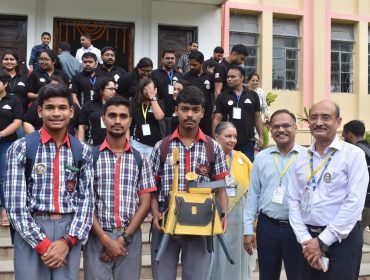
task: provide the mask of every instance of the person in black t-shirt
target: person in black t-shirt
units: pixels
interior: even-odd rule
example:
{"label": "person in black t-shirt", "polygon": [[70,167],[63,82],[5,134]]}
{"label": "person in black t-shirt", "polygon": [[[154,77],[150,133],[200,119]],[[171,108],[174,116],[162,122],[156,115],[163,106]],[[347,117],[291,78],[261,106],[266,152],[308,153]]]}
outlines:
{"label": "person in black t-shirt", "polygon": [[118,80],[117,87],[117,93],[125,98],[129,99],[135,96],[139,88],[139,84],[141,79],[146,78],[151,78],[152,73],[153,69],[153,63],[150,58],[144,57],[138,63],[133,72],[127,74],[123,77]]}
{"label": "person in black t-shirt", "polygon": [[220,63],[223,58],[224,54],[224,49],[220,46],[218,46],[214,49],[212,57],[205,61],[204,60],[203,66],[203,70],[204,72],[208,72],[207,68],[211,65],[210,64],[214,65],[218,65],[213,63]]}
{"label": "person in black t-shirt", "polygon": [[[42,128],[43,123],[41,119],[38,114],[38,108],[39,104],[37,98],[28,109],[23,118],[23,127],[26,134],[31,133]],[[73,103],[74,114],[69,123],[67,127],[69,134],[75,136],[78,126],[78,120],[81,110],[77,104]],[[61,78],[57,76],[53,76],[49,78],[50,84],[60,84],[64,86],[67,86]]]}
{"label": "person in black t-shirt", "polygon": [[9,226],[9,221],[4,207],[5,203],[3,188],[3,183],[5,178],[6,162],[6,155],[7,151],[10,146],[17,138],[16,130],[21,126],[23,113],[22,106],[17,97],[7,94],[6,91],[10,77],[4,70],[0,69],[0,197],[2,208],[1,219],[1,225],[5,226]]}
{"label": "person in black t-shirt", "polygon": [[45,49],[40,51],[39,56],[39,61],[41,69],[40,71],[33,71],[30,75],[27,80],[27,96],[29,101],[33,101],[37,98],[39,89],[50,82],[50,77],[57,76],[61,77],[66,85],[68,86],[70,82],[69,76],[62,70],[62,66],[57,55],[54,51],[49,49]]}
{"label": "person in black t-shirt", "polygon": [[133,118],[130,130],[133,137],[132,146],[141,152],[141,153],[149,158],[153,147],[157,142],[163,138],[164,132],[164,128],[162,127],[160,122],[164,119],[164,103],[157,99],[157,91],[152,80],[148,78],[143,78],[140,82],[139,89],[135,97],[131,102],[132,114]]}
{"label": "person in black t-shirt", "polygon": [[103,64],[98,66],[96,69],[97,76],[98,75],[102,77],[108,77],[113,78],[117,83],[120,78],[121,78],[127,74],[127,71],[115,65],[116,57],[116,51],[113,47],[109,46],[105,46],[101,51],[101,56],[103,63]]}
{"label": "person in black t-shirt", "polygon": [[8,82],[8,86],[6,88],[6,93],[9,95],[14,95],[19,99],[22,104],[23,110],[25,112],[27,108],[28,99],[27,98],[27,93],[26,84],[27,76],[19,71],[19,59],[17,54],[13,51],[7,51],[2,54],[1,61],[3,70],[11,77]]}
{"label": "person in black t-shirt", "polygon": [[248,56],[249,55],[247,49],[244,45],[238,44],[234,46],[233,46],[229,55],[220,62],[216,67],[214,72],[215,78],[215,99],[222,91],[226,90],[227,86],[227,73],[231,66],[234,65],[239,65],[244,63]]}
{"label": "person in black t-shirt", "polygon": [[78,123],[79,123],[77,137],[81,141],[85,141],[88,145],[96,146],[102,144],[105,138],[106,134],[106,128],[102,120],[103,113],[103,109],[105,102],[111,98],[116,95],[116,84],[113,78],[104,77],[100,79],[97,84],[96,89],[93,96],[93,100],[85,103],[82,108]]}
{"label": "person in black t-shirt", "polygon": [[214,107],[214,79],[213,74],[204,71],[203,69],[204,55],[198,51],[194,51],[189,54],[189,59],[190,71],[184,75],[184,79],[187,80],[189,85],[192,85],[197,87],[203,92],[205,100],[205,110],[204,115],[199,125],[201,129],[206,135],[211,136],[212,115]]}
{"label": "person in black t-shirt", "polygon": [[245,76],[245,70],[239,66],[231,66],[227,74],[228,88],[219,95],[216,100],[216,107],[212,125],[212,132],[214,133],[216,125],[222,121],[229,121],[233,123],[237,129],[238,135],[237,143],[234,150],[241,151],[253,162],[254,158],[254,149],[255,145],[254,132],[254,127],[256,127],[259,136],[258,141],[258,148],[263,145],[261,112],[259,98],[255,92],[243,87],[243,83]]}

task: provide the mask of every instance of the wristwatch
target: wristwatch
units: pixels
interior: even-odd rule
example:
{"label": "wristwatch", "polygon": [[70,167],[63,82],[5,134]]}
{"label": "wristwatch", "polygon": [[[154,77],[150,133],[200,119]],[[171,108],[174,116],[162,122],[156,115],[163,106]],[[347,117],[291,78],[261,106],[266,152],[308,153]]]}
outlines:
{"label": "wristwatch", "polygon": [[157,101],[157,98],[156,97],[152,97],[151,99],[150,97],[150,101]]}
{"label": "wristwatch", "polygon": [[326,253],[329,251],[329,246],[323,242],[320,238],[317,238],[319,243],[320,249],[322,252],[323,253],[325,254]]}
{"label": "wristwatch", "polygon": [[128,232],[124,232],[123,231],[122,236],[126,244],[129,245],[133,240],[133,236],[127,233]]}

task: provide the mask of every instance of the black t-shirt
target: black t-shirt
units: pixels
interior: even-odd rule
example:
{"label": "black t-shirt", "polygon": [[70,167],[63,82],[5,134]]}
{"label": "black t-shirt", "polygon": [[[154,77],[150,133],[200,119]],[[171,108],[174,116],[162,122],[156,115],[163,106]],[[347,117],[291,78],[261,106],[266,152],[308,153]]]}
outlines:
{"label": "black t-shirt", "polygon": [[82,72],[72,77],[71,85],[71,89],[72,93],[77,94],[77,97],[81,107],[86,103],[89,101],[93,100],[94,92],[96,89],[95,84],[96,86],[97,82],[102,78],[95,73],[95,77],[92,77],[88,74],[86,72]]}
{"label": "black t-shirt", "polygon": [[[160,121],[156,120],[151,106],[149,108],[147,112],[146,120],[146,124],[149,124],[150,128],[150,135],[143,136],[142,124],[145,124],[144,113],[143,115],[142,107],[138,108],[132,100],[131,106],[133,114],[133,120],[131,126],[131,131],[134,138],[136,140],[143,144],[154,147],[155,144],[163,138],[160,127]],[[164,105],[163,101],[159,100],[158,102],[163,112],[164,110]]]}
{"label": "black t-shirt", "polygon": [[113,67],[108,73],[107,69],[102,65],[99,65],[96,69],[95,71],[98,76],[103,77],[113,78],[117,83],[119,79],[123,77],[127,74],[127,71],[122,68],[114,66]]}
{"label": "black t-shirt", "polygon": [[27,93],[27,86],[26,88],[27,80],[27,75],[17,74],[9,80],[8,85],[6,88],[6,94],[14,96],[18,98],[22,104],[23,110],[23,112],[26,112],[28,102]]}
{"label": "black t-shirt", "polygon": [[[22,120],[23,114],[22,104],[20,103],[18,98],[14,96],[8,95],[6,95],[0,99],[0,131],[4,130],[6,128],[16,119]],[[17,140],[17,135],[18,134],[14,133],[1,139],[0,142],[14,141]]]}
{"label": "black t-shirt", "polygon": [[211,61],[215,61],[217,63],[213,58],[212,56],[210,59],[204,61],[203,66],[203,71],[206,72],[207,72],[207,68],[211,62]]}
{"label": "black t-shirt", "polygon": [[222,90],[222,91],[226,91],[224,90],[228,89],[227,80],[227,73],[232,64],[228,63],[225,58],[219,63],[218,63],[216,67],[214,72],[215,82],[222,83],[223,83]]}
{"label": "black t-shirt", "polygon": [[[368,193],[366,197],[365,206],[366,208],[370,207],[370,182],[369,180],[367,192]],[[366,160],[368,168],[369,176],[370,174],[370,156],[368,156],[365,152],[366,156]],[[362,141],[357,142],[360,143],[364,145],[368,148],[370,149],[370,145],[366,140],[362,140]]]}
{"label": "black t-shirt", "polygon": [[174,110],[173,101],[172,103],[173,95],[169,93],[169,85],[173,85],[182,77],[181,73],[175,70],[169,75],[167,73],[163,68],[161,68],[153,71],[151,76],[157,88],[157,90],[158,98],[164,101],[165,107],[165,117],[169,117],[173,114]]}
{"label": "black t-shirt", "polygon": [[29,76],[27,80],[27,92],[31,92],[37,94],[40,88],[44,86],[50,82],[49,78],[51,77],[55,77],[56,76],[61,78],[64,82],[67,87],[69,86],[70,81],[69,77],[64,71],[59,69],[55,69],[52,75],[50,77],[47,72],[41,71],[33,71]]}
{"label": "black t-shirt", "polygon": [[102,144],[106,136],[106,129],[102,121],[103,109],[103,103],[99,100],[94,100],[85,103],[82,108],[79,120],[79,125],[84,125],[88,127],[85,131],[85,140],[89,145],[96,146]]}
{"label": "black t-shirt", "polygon": [[[29,123],[37,130],[41,129],[43,123],[41,118],[39,118],[37,110],[38,105],[38,100],[35,100],[29,108],[23,118],[23,121]],[[78,105],[74,103],[73,105],[74,111],[74,115],[72,119],[70,121],[67,128],[68,129],[68,133],[74,136],[75,135],[78,124],[79,115],[81,114],[81,110]]]}
{"label": "black t-shirt", "polygon": [[139,78],[137,70],[135,70],[131,73],[128,73],[119,79],[117,83],[118,87],[117,88],[117,94],[118,94],[128,99],[135,96],[139,88]]}
{"label": "black t-shirt", "polygon": [[[260,104],[258,95],[253,91],[246,89],[245,88],[240,96],[239,103],[237,97],[235,93],[230,88],[219,95],[216,100],[216,106],[215,113],[221,113],[223,117],[223,121],[228,121],[232,122],[235,126],[238,132],[238,139],[234,150],[240,150],[244,146],[254,137],[255,117],[255,113],[260,111]],[[241,108],[241,119],[233,119],[233,108],[235,107]]]}
{"label": "black t-shirt", "polygon": [[213,74],[208,72],[204,72],[199,76],[191,71],[189,71],[184,75],[184,79],[188,81],[189,85],[195,86],[201,90],[204,94],[205,100],[205,111],[204,116],[201,121],[199,125],[201,129],[206,135],[211,136],[211,124],[212,120],[211,119],[214,107],[214,78]]}

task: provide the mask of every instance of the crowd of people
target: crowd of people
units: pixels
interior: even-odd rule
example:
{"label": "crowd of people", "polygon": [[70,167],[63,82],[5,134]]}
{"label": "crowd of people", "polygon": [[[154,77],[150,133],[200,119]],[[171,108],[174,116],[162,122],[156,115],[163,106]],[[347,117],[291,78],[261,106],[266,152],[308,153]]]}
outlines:
{"label": "crowd of people", "polygon": [[[259,276],[261,280],[279,279],[283,262],[288,279],[358,279],[362,250],[362,230],[370,224],[369,166],[370,162],[370,145],[364,140],[365,126],[361,121],[353,120],[344,125],[342,140],[337,135],[342,120],[339,107],[331,101],[320,101],[311,106],[307,122],[315,142],[308,148],[296,143],[297,124],[295,115],[285,108],[270,114],[265,93],[259,86],[260,76],[256,73],[246,73],[242,65],[248,57],[247,47],[240,44],[234,46],[225,58],[222,47],[216,47],[211,58],[206,61],[197,42],[190,42],[187,51],[176,64],[175,49],[164,49],[161,56],[161,66],[153,71],[153,60],[143,57],[131,73],[115,64],[117,53],[113,47],[107,46],[100,50],[93,46],[89,34],[81,34],[81,47],[73,58],[68,42],[60,42],[58,53],[49,48],[51,35],[45,31],[41,37],[43,43],[32,48],[28,73],[20,73],[18,54],[7,50],[1,55],[0,86],[0,173],[1,225],[10,226],[14,243],[14,265],[16,279],[79,279],[80,257],[83,252],[84,279],[140,279],[142,238],[140,226],[149,213],[152,217],[151,250],[153,278],[157,280],[176,280],[179,260],[182,266],[182,279],[221,280],[251,280],[258,256]],[[198,183],[220,181],[222,186],[213,193],[219,205],[220,220],[235,264],[230,264],[219,243],[215,242],[210,252],[208,237],[195,235],[171,235],[159,264],[155,261],[163,234],[161,224],[168,206],[168,198],[173,185],[175,163],[179,166],[178,191],[188,191],[188,174],[196,174]],[[268,126],[275,144],[259,152],[264,143],[262,131],[265,122]],[[178,163],[172,162],[175,148],[179,154]]]}

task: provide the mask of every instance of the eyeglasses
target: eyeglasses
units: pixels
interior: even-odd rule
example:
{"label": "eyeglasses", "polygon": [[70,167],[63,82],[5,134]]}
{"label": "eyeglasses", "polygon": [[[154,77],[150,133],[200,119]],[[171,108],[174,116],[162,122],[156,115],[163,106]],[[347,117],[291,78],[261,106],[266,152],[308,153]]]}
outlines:
{"label": "eyeglasses", "polygon": [[112,87],[108,88],[104,88],[111,91],[116,91],[116,88]]}
{"label": "eyeglasses", "polygon": [[148,70],[147,69],[143,69],[139,68],[140,71],[145,74],[149,74],[152,73],[152,69]]}
{"label": "eyeglasses", "polygon": [[39,58],[38,61],[41,62],[46,62],[51,61],[51,59],[47,58]]}
{"label": "eyeglasses", "polygon": [[271,128],[273,130],[279,130],[280,128],[280,127],[284,129],[285,130],[287,130],[296,125],[294,124],[283,124],[281,125],[272,125]]}
{"label": "eyeglasses", "polygon": [[324,122],[328,122],[334,119],[331,115],[311,115],[308,117],[309,121],[314,122],[318,121],[320,119]]}

